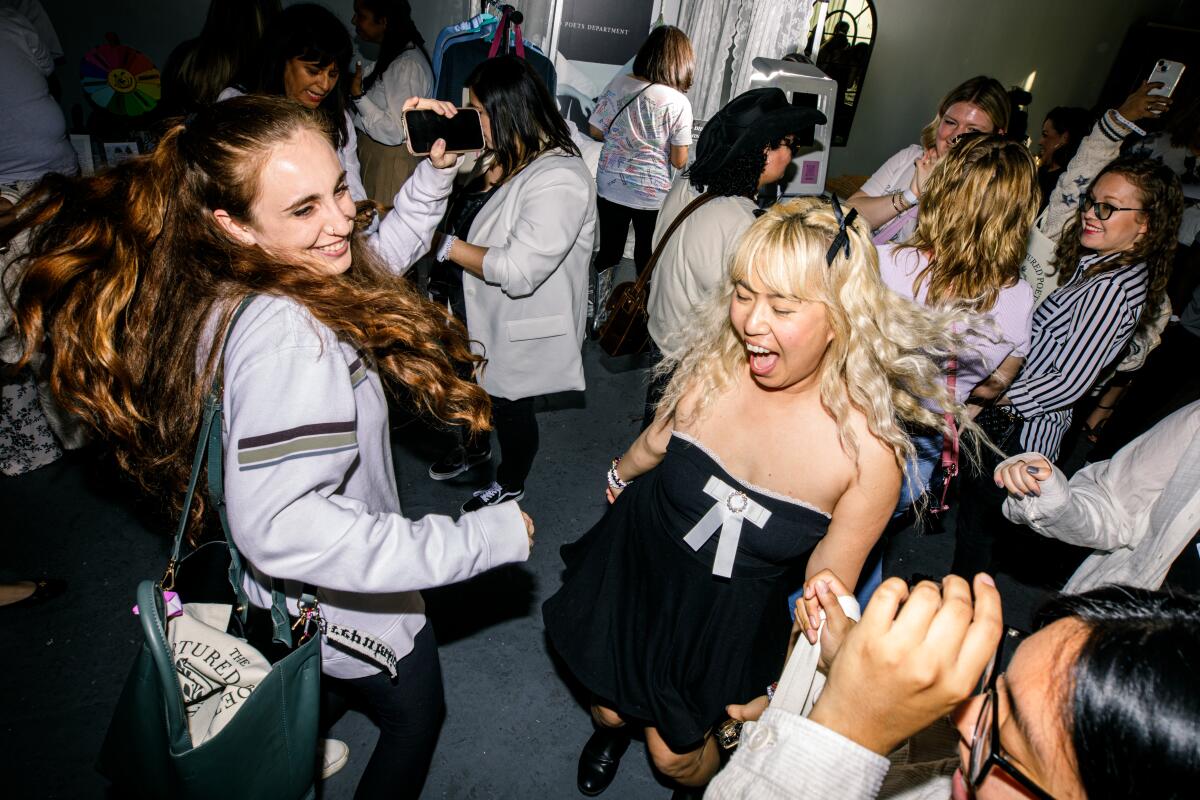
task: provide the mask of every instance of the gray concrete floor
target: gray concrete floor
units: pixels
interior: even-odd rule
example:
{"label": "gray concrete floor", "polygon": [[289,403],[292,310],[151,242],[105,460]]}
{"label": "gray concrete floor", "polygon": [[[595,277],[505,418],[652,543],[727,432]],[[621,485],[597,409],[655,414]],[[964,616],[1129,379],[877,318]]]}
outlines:
{"label": "gray concrete floor", "polygon": [[[424,797],[436,798],[578,798],[574,776],[577,753],[592,730],[582,696],[556,668],[545,642],[539,606],[560,584],[559,546],[578,537],[604,513],[604,473],[612,456],[623,451],[638,431],[644,393],[641,371],[633,361],[608,359],[591,341],[584,346],[588,392],[551,398],[539,415],[541,446],[522,504],[537,524],[537,543],[529,563],[496,570],[467,583],[426,593],[430,612],[440,645],[448,710]],[[0,479],[0,506],[3,510],[4,578],[50,575],[69,581],[68,595],[28,611],[0,610],[0,681],[6,698],[0,732],[5,797],[102,797],[105,783],[92,767],[121,684],[139,646],[140,634],[129,611],[138,580],[162,574],[170,530],[111,471],[85,452],[22,477]],[[426,477],[428,458],[437,449],[419,423],[401,424],[394,437],[403,508],[408,516],[457,512],[459,504],[490,476],[483,467],[452,482],[438,483]],[[361,714],[351,710],[332,731],[352,747],[349,765],[322,786],[324,799],[350,798],[374,742],[377,729]],[[615,798],[667,798],[671,791],[655,779],[641,748],[632,747],[608,796]]]}
{"label": "gray concrete floor", "polygon": [[[642,372],[632,359],[610,360],[590,341],[584,347],[588,392],[550,398],[539,413],[541,447],[522,505],[537,522],[537,545],[528,564],[499,569],[466,583],[425,593],[439,643],[449,710],[424,796],[431,798],[578,798],[574,776],[578,751],[591,732],[584,696],[555,666],[544,638],[539,606],[560,584],[559,546],[578,537],[604,513],[604,470],[638,433],[645,388]],[[4,694],[0,739],[3,795],[14,798],[82,798],[103,796],[105,783],[92,767],[121,684],[139,646],[140,634],[129,611],[138,580],[162,574],[170,527],[107,467],[85,452],[24,476],[0,479],[5,558],[0,579],[48,575],[64,578],[71,584],[67,596],[28,611],[0,610],[0,681]],[[459,504],[491,476],[482,468],[455,481],[440,484],[427,478],[426,467],[439,448],[421,424],[396,420],[396,464],[404,510],[412,518],[429,513],[456,514]],[[326,800],[350,798],[375,740],[376,729],[362,714],[351,711],[332,732],[351,745],[350,764],[321,787]],[[642,748],[634,744],[606,797],[633,800],[670,797],[670,789],[655,778]],[[935,575],[953,537],[915,537],[906,543],[906,568]]]}

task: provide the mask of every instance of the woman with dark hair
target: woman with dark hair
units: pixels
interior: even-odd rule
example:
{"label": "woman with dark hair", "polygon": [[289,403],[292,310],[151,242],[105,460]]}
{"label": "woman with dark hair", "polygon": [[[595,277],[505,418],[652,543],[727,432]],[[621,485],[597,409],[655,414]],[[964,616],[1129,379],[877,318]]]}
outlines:
{"label": "woman with dark hair", "polygon": [[361,62],[356,66],[350,89],[355,125],[366,135],[359,138],[358,144],[364,186],[371,199],[386,205],[415,168],[418,160],[401,147],[406,137],[401,110],[409,97],[431,97],[433,90],[433,72],[423,39],[412,18],[408,0],[355,0],[352,22],[359,40],[379,45],[379,57],[364,70]]}
{"label": "woman with dark hair", "polygon": [[[829,663],[827,681],[810,713],[802,716],[782,682],[774,701],[730,708],[740,718],[758,720],[742,729],[741,745],[705,795],[713,800],[856,799],[890,797],[1064,800],[1125,800],[1130,797],[1181,800],[1193,797],[1200,777],[1200,695],[1195,689],[1200,666],[1200,597],[1111,586],[1056,599],[1040,613],[1040,630],[1022,641],[1005,663],[1010,636],[1004,635],[999,595],[990,576],[978,575],[973,586],[951,575],[941,588],[926,580],[910,590],[899,578],[884,582],[856,625],[847,620],[830,581],[821,592],[821,608],[829,618],[820,637],[822,662]],[[948,743],[938,721],[952,713],[955,756],[939,759],[941,748],[918,761],[919,744]],[[895,752],[910,736],[915,738],[905,751]]]}
{"label": "woman with dark hair", "polygon": [[676,179],[663,205],[661,217],[655,227],[653,244],[657,245],[676,218],[703,195],[711,198],[685,218],[665,246],[653,272],[647,308],[651,350],[651,374],[643,419],[643,430],[653,422],[656,406],[671,376],[654,371],[665,354],[675,354],[678,336],[686,333],[697,309],[724,283],[731,258],[742,233],[755,221],[757,208],[755,200],[759,190],[781,180],[793,158],[793,143],[806,131],[826,120],[819,111],[791,106],[781,89],[753,89],[732,100],[708,122],[698,141],[696,159],[684,175]]}
{"label": "woman with dark hair", "polygon": [[[91,178],[46,180],[19,208],[15,229],[32,231],[30,253],[21,266],[16,322],[28,357],[46,337],[53,344],[49,379],[59,399],[112,447],[123,470],[153,497],[178,511],[185,494],[206,388],[222,374],[225,507],[230,533],[248,567],[244,588],[254,606],[267,609],[280,583],[292,608],[304,587],[314,587],[328,632],[322,634],[322,667],[328,692],[360,698],[379,722],[381,735],[359,785],[357,797],[417,797],[429,765],[443,713],[441,669],[419,590],[459,581],[495,566],[528,558],[533,526],[513,502],[454,519],[438,515],[408,520],[400,508],[390,444],[388,393],[397,393],[423,414],[480,429],[488,427],[488,397],[458,372],[477,366],[462,326],[417,293],[402,273],[428,248],[458,164],[440,142],[396,198],[396,208],[369,238],[356,228],[355,211],[325,116],[282,98],[246,97],[215,104],[168,130],[155,150]],[[344,647],[335,634],[351,628],[379,643],[372,657]],[[409,106],[453,114],[450,104],[413,99]],[[202,508],[196,508],[192,539],[201,533]]]}
{"label": "woman with dark hair", "polygon": [[906,242],[916,228],[917,205],[933,169],[959,135],[969,132],[1005,133],[1010,124],[1011,106],[1007,91],[995,78],[976,76],[955,87],[943,97],[931,122],[922,130],[919,144],[910,145],[889,158],[848,200],[878,233],[887,225],[886,241],[897,243]]}
{"label": "woman with dark hair", "polygon": [[1052,109],[1046,116],[1041,129],[1038,154],[1039,160],[1038,179],[1041,195],[1039,211],[1046,207],[1060,175],[1071,161],[1092,125],[1093,117],[1086,109],[1060,106]]}
{"label": "woman with dark hair", "polygon": [[352,119],[347,110],[341,78],[348,73],[353,44],[345,27],[329,10],[314,4],[298,4],[284,9],[267,28],[262,39],[258,73],[252,86],[232,85],[222,90],[217,99],[223,101],[249,92],[286,97],[318,112],[328,120],[334,146],[345,172],[351,198],[356,201],[368,199],[361,180],[356,136]]}
{"label": "woman with dark hair", "polygon": [[163,87],[163,103],[174,113],[185,113],[216,101],[222,90],[231,85],[249,87],[255,84],[259,51],[264,31],[281,10],[280,0],[211,0],[204,25],[198,37],[182,43],[172,52],[162,73]]}
{"label": "woman with dark hair", "polygon": [[[480,382],[492,400],[492,419],[502,453],[495,480],[477,491],[462,505],[465,512],[522,497],[538,446],[538,428],[533,404],[538,395],[585,389],[581,352],[586,314],[587,270],[595,234],[596,206],[592,179],[546,86],[525,60],[509,55],[482,62],[467,79],[471,107],[479,111],[486,147],[481,163],[484,196],[469,217],[458,219],[455,233],[445,236],[436,248],[436,260],[461,266],[467,330],[487,363]],[[430,467],[430,476],[438,481],[453,477],[491,458],[489,437],[478,434]]]}
{"label": "woman with dark hair", "polygon": [[631,74],[616,75],[601,94],[589,121],[589,135],[604,143],[599,159],[596,179],[600,243],[593,267],[600,277],[595,299],[594,324],[602,320],[613,268],[622,257],[631,222],[635,238],[634,263],[640,274],[652,252],[651,240],[657,218],[671,185],[671,168],[678,170],[686,166],[692,138],[692,110],[686,94],[693,82],[694,56],[688,35],[674,26],[662,25],[652,31],[635,56]]}
{"label": "woman with dark hair", "polygon": [[[1064,230],[1055,251],[1055,265],[1064,277],[1058,288],[1034,312],[1029,352],[1020,374],[993,406],[980,413],[979,420],[987,419],[994,444],[1007,455],[1034,450],[1055,461],[1072,419],[1073,407],[1109,365],[1114,365],[1137,332],[1155,322],[1166,299],[1166,285],[1172,264],[1183,201],[1179,180],[1168,168],[1143,158],[1121,157],[1105,166],[1085,190],[1079,212]],[[1001,536],[1006,551],[1019,559],[1019,527],[1005,521],[1000,511],[1006,492],[993,481],[991,470],[968,471],[962,490],[953,572],[963,576],[993,569],[993,543]],[[1012,563],[1023,574],[1029,565]]]}

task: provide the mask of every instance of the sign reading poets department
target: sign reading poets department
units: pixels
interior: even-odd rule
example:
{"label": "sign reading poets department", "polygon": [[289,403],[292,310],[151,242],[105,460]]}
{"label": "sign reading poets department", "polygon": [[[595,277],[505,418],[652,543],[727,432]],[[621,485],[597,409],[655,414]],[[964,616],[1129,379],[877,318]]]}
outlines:
{"label": "sign reading poets department", "polygon": [[601,64],[623,65],[633,57],[649,32],[653,9],[653,0],[564,0],[558,44],[558,49],[566,59]]}

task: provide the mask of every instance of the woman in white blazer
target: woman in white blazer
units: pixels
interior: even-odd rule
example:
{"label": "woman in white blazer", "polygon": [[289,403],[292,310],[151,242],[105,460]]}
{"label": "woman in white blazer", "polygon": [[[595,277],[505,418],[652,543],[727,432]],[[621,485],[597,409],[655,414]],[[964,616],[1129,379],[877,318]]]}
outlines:
{"label": "woman in white blazer", "polygon": [[[586,388],[581,356],[585,322],[589,264],[595,234],[596,210],[594,183],[546,86],[525,61],[512,55],[485,61],[469,76],[470,105],[480,113],[490,166],[484,188],[490,194],[469,226],[467,237],[446,236],[436,250],[436,258],[462,267],[467,330],[487,362],[480,379],[493,402],[493,421],[502,454],[495,481],[479,490],[463,505],[464,512],[522,497],[539,441],[533,401],[538,395]],[[431,478],[447,479],[491,458],[487,436],[469,442],[431,468]]]}

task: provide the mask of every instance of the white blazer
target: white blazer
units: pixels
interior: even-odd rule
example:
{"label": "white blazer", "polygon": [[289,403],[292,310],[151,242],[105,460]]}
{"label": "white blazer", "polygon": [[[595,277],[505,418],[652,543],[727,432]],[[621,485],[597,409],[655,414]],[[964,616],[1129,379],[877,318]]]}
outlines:
{"label": "white blazer", "polygon": [[588,280],[596,223],[595,184],[582,159],[556,149],[540,156],[495,192],[475,218],[467,238],[469,243],[488,248],[483,265],[484,280],[464,271],[464,290],[468,330],[476,351],[487,358],[482,384],[491,395],[513,400],[549,393],[586,388],[581,353],[584,334]]}

